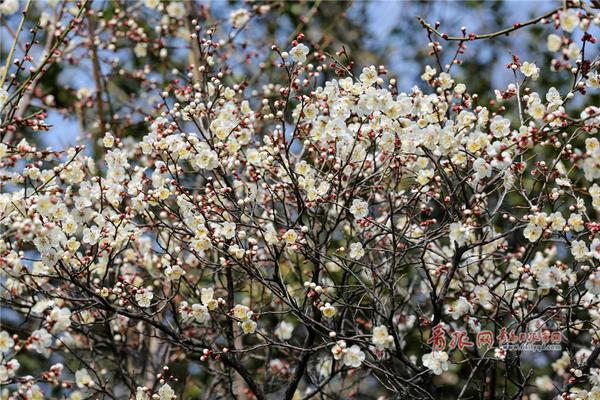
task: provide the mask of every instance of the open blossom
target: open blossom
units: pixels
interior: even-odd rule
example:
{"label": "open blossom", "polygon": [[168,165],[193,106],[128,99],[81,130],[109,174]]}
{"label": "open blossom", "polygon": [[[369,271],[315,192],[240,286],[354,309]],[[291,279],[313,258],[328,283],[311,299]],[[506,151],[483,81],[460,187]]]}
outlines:
{"label": "open blossom", "polygon": [[57,332],[61,332],[70,326],[71,322],[71,312],[69,309],[65,308],[54,307],[50,313],[49,317],[54,323],[52,332],[56,333]]}
{"label": "open blossom", "polygon": [[144,0],[144,4],[145,6],[153,9],[157,8],[160,3],[160,0]]}
{"label": "open blossom", "polygon": [[464,245],[467,241],[469,237],[470,231],[469,227],[464,225],[460,223],[451,223],[450,226],[450,231],[449,236],[451,243],[455,242],[460,246]]}
{"label": "open blossom", "polygon": [[510,133],[510,121],[506,118],[499,116],[495,116],[492,120],[490,124],[490,130],[494,137],[499,138],[506,136]]}
{"label": "open blossom", "polygon": [[490,177],[492,173],[492,169],[491,165],[486,162],[483,158],[478,158],[473,164],[473,169],[475,170],[478,179],[482,179],[488,177]]}
{"label": "open blossom", "polygon": [[257,327],[257,323],[255,321],[251,320],[245,320],[247,321],[243,321],[241,325],[242,327],[243,332],[246,334],[251,334],[255,332]]}
{"label": "open blossom", "polygon": [[562,44],[562,38],[558,35],[553,33],[547,36],[547,46],[549,51],[553,52],[557,52],[560,48]]}
{"label": "open blossom", "polygon": [[539,239],[541,235],[543,230],[540,226],[533,224],[529,223],[525,228],[523,232],[523,234],[527,240],[531,241],[529,242],[534,242]]}
{"label": "open blossom", "polygon": [[296,231],[292,229],[290,229],[284,233],[283,238],[287,244],[291,245],[292,244],[293,244],[297,241],[298,237],[298,235]]}
{"label": "open blossom", "polygon": [[207,307],[203,305],[197,304],[193,304],[192,307],[192,315],[195,320],[199,323],[203,323],[207,321],[209,319],[210,315]]}
{"label": "open blossom", "polygon": [[135,295],[135,299],[137,303],[140,307],[145,307],[143,308],[149,307],[154,296],[153,292],[148,290],[143,290]]}
{"label": "open blossom", "polygon": [[528,62],[524,62],[520,67],[520,71],[527,77],[529,77],[535,80],[539,77],[539,68],[533,63]]}
{"label": "open blossom", "polygon": [[171,400],[175,398],[176,398],[175,393],[175,392],[168,383],[166,383],[160,387],[158,391],[159,400]]}
{"label": "open blossom", "polygon": [[0,331],[0,353],[7,353],[14,345],[14,341],[8,332],[4,331]]}
{"label": "open blossom", "polygon": [[299,62],[303,63],[306,61],[306,57],[309,52],[309,51],[308,47],[303,44],[300,43],[294,47],[290,50],[290,54],[295,62]]}
{"label": "open blossom", "polygon": [[458,319],[465,315],[467,315],[473,311],[473,308],[469,301],[463,296],[460,296],[452,305],[448,306],[448,311],[451,315],[454,320]]}
{"label": "open blossom", "polygon": [[581,261],[586,260],[588,257],[589,251],[586,244],[583,240],[577,240],[572,242],[571,247],[571,252],[576,261]]}
{"label": "open blossom", "polygon": [[167,13],[170,17],[175,18],[181,18],[185,16],[186,12],[185,7],[183,3],[172,1],[174,2],[169,2],[166,8]]}
{"label": "open blossom", "polygon": [[223,222],[225,223],[219,225],[217,229],[219,235],[225,238],[226,239],[231,239],[235,236],[236,226],[234,223],[230,222]]}
{"label": "open blossom", "polygon": [[[19,0],[4,0],[0,6],[0,14],[7,15],[11,15],[16,13],[19,9]],[[3,103],[1,102],[0,102],[1,105]]]}
{"label": "open blossom", "polygon": [[334,306],[333,307],[330,303],[326,303],[324,307],[321,310],[321,311],[325,317],[330,318],[331,318],[336,314],[336,310]]}
{"label": "open blossom", "polygon": [[568,32],[572,32],[578,25],[580,21],[576,11],[571,9],[560,12],[560,22],[561,26],[564,30]]}
{"label": "open blossom", "polygon": [[332,346],[331,352],[335,360],[341,360],[344,355],[347,345],[345,341],[344,340],[340,340],[338,341],[337,341],[333,347]]}
{"label": "open blossom", "polygon": [[29,344],[31,348],[39,353],[44,353],[47,348],[51,346],[53,339],[49,332],[44,328],[33,331],[30,336],[31,343]]}
{"label": "open blossom", "polygon": [[433,351],[433,352],[425,354],[422,357],[423,365],[437,375],[441,375],[445,371],[447,371],[449,366],[448,362],[449,358],[447,353],[442,351]]}
{"label": "open blossom", "polygon": [[351,259],[352,258],[357,260],[363,257],[365,253],[364,248],[363,250],[362,244],[357,242],[358,243],[352,243],[350,246],[350,251],[349,255]]}
{"label": "open blossom", "polygon": [[354,199],[350,208],[350,212],[354,215],[355,218],[360,219],[365,218],[368,214],[368,202],[357,199]]}
{"label": "open blossom", "polygon": [[250,14],[247,10],[242,8],[243,9],[238,9],[231,12],[229,18],[229,19],[231,23],[234,28],[240,28],[246,24],[250,18]]}
{"label": "open blossom", "polygon": [[387,348],[391,346],[394,342],[393,336],[389,334],[387,327],[385,325],[381,325],[373,328],[373,334],[372,341],[374,345],[380,348]]}
{"label": "open blossom", "polygon": [[[6,89],[0,88],[0,107],[4,105],[7,101],[9,97],[9,95],[7,91],[5,90]],[[6,146],[5,143],[4,146]]]}
{"label": "open blossom", "polygon": [[181,276],[185,275],[185,271],[179,266],[175,265],[176,266],[168,266],[165,270],[165,275],[171,279],[174,280],[181,278]]}
{"label": "open blossom", "polygon": [[20,364],[17,359],[12,359],[5,363],[3,361],[0,365],[0,383],[5,382],[9,379],[15,376],[17,371],[20,367]]}
{"label": "open blossom", "polygon": [[234,307],[233,312],[233,316],[238,319],[243,321],[247,321],[248,320],[252,317],[253,313],[247,306],[238,304]]}
{"label": "open blossom", "polygon": [[354,368],[360,367],[362,363],[365,359],[365,355],[358,345],[352,345],[351,347],[346,349],[344,353],[343,360],[344,365]]}
{"label": "open blossom", "polygon": [[76,371],[75,376],[75,382],[78,388],[84,388],[88,386],[93,384],[93,381],[89,373],[86,369],[81,369]]}
{"label": "open blossom", "polygon": [[210,288],[202,288],[201,291],[201,298],[202,304],[206,306],[209,310],[214,310],[218,307],[218,303],[217,299],[214,299],[214,289]]}
{"label": "open blossom", "polygon": [[289,340],[292,336],[293,331],[294,329],[294,325],[290,323],[283,321],[279,323],[274,333],[280,340]]}

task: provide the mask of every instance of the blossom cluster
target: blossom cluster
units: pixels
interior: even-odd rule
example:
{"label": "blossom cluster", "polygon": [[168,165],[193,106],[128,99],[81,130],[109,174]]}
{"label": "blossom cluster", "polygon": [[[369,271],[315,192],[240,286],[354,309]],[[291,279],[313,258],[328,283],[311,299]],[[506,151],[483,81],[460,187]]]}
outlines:
{"label": "blossom cluster", "polygon": [[[600,109],[585,97],[599,87],[598,59],[586,59],[583,49],[596,43],[589,30],[600,20],[587,8],[557,10],[549,20],[548,50],[561,55],[546,68],[513,56],[506,68],[514,82],[486,99],[453,75],[450,66],[427,66],[418,85],[402,90],[383,66],[352,67],[314,47],[300,33],[283,49],[273,45],[271,58],[280,79],[252,91],[227,66],[223,51],[254,18],[269,11],[261,7],[234,10],[226,23],[233,31],[220,40],[213,29],[203,30],[183,3],[145,0],[142,7],[162,13],[162,19],[191,24],[186,38],[200,59],[156,89],[157,95],[136,136],[118,133],[113,122],[98,121],[98,134],[87,144],[97,150],[92,156],[84,145],[45,149],[20,133],[32,126],[45,126],[44,116],[15,117],[27,87],[16,85],[23,76],[15,73],[1,93],[0,160],[0,294],[3,304],[24,328],[0,331],[0,380],[7,398],[43,398],[49,386],[71,400],[93,397],[169,400],[181,396],[185,374],[176,375],[177,365],[195,365],[203,371],[203,389],[264,399],[270,395],[291,400],[345,389],[344,381],[377,385],[384,392],[432,399],[430,382],[440,387],[461,379],[462,393],[475,390],[473,378],[499,369],[513,384],[502,389],[516,396],[544,391],[585,399],[600,396],[599,347],[600,263]],[[478,333],[483,329],[559,330],[567,340],[564,353],[555,357],[551,373],[521,374],[523,355],[496,348],[446,352],[432,348],[427,340],[440,322],[450,330]],[[569,89],[535,90],[535,81],[551,70],[572,74]],[[44,359],[48,365],[25,372],[21,360],[28,355]],[[147,49],[162,52],[139,39],[134,51],[141,58]],[[3,14],[16,13],[19,3],[6,1],[0,9]],[[102,96],[79,93],[104,111]],[[580,44],[571,33],[578,29],[585,33]]]}

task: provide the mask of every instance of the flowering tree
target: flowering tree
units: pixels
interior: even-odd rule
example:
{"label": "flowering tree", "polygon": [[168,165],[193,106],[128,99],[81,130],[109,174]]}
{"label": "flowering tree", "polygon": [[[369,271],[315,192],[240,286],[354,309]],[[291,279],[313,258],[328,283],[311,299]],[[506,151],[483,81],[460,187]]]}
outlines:
{"label": "flowering tree", "polygon": [[[384,67],[362,66],[343,49],[334,55],[305,40],[302,32],[271,50],[256,71],[252,66],[263,43],[252,22],[273,11],[268,4],[247,5],[219,20],[202,4],[147,0],[142,3],[51,2],[40,16],[30,3],[6,0],[0,11],[17,23],[6,27],[13,39],[0,78],[0,251],[2,316],[0,381],[5,399],[69,398],[157,399],[190,398],[323,399],[346,398],[515,398],[542,396],[585,399],[600,397],[598,310],[600,291],[600,143],[598,136],[600,113],[589,94],[600,86],[595,30],[600,21],[593,4],[570,3],[495,33],[447,35],[439,26],[421,19],[433,64],[423,72],[421,86],[402,91]],[[512,54],[506,67],[514,82],[487,99],[451,77],[472,40],[487,40],[533,26],[546,30],[552,64],[543,67]],[[86,54],[93,90],[78,90],[75,105],[64,107],[64,94],[43,92],[43,81],[56,68],[82,63]],[[84,136],[80,145],[47,148],[37,145],[31,133],[52,129],[47,119],[53,112],[78,114]],[[571,77],[569,88],[535,90],[537,77],[553,72]],[[140,94],[110,93],[111,80],[128,79],[143,89]],[[174,67],[168,55],[184,53],[185,69]],[[121,61],[123,51],[134,52],[136,63]]]}

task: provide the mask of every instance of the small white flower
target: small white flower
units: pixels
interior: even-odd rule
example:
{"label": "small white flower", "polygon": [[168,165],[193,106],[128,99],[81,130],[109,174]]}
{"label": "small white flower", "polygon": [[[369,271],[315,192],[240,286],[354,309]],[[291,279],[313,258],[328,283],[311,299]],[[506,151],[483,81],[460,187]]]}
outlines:
{"label": "small white flower", "polygon": [[323,307],[321,311],[323,315],[327,318],[331,318],[332,317],[336,314],[336,310],[334,306],[333,307],[330,303],[326,303],[324,307]]}
{"label": "small white flower", "polygon": [[53,333],[57,333],[61,332],[65,330],[70,326],[71,322],[70,317],[71,319],[71,311],[67,308],[54,307],[50,313],[49,317],[54,323],[52,330]]}
{"label": "small white flower", "polygon": [[33,331],[30,337],[30,347],[39,353],[45,353],[47,348],[51,346],[52,342],[52,337],[46,329],[43,328],[38,330]]}
{"label": "small white flower", "polygon": [[15,13],[19,10],[19,0],[4,0],[0,5],[0,14],[7,15],[11,15]]}
{"label": "small white flower", "polygon": [[169,384],[165,383],[158,391],[159,399],[162,400],[171,400],[175,398],[175,393],[173,389],[171,388]]}
{"label": "small white flower", "polygon": [[450,306],[449,306],[447,311],[451,314],[452,318],[456,320],[463,316],[472,312],[473,311],[473,307],[465,297],[461,296]]}
{"label": "small white flower", "polygon": [[343,357],[344,353],[344,351],[346,348],[346,342],[343,340],[338,340],[332,349],[331,352],[335,360],[339,360]]}
{"label": "small white flower", "polygon": [[309,52],[309,51],[308,47],[301,43],[294,47],[290,50],[290,54],[295,62],[299,62],[303,63],[306,61],[306,57]]}
{"label": "small white flower", "polygon": [[559,51],[562,45],[562,39],[559,35],[555,34],[549,34],[547,38],[547,44],[548,50],[552,52],[556,52]]}
{"label": "small white flower", "polygon": [[568,32],[572,32],[579,24],[580,20],[578,16],[576,11],[570,9],[560,13],[560,22],[561,26],[564,30]]}
{"label": "small white flower", "polygon": [[8,101],[9,95],[7,91],[5,89],[1,88],[0,89],[0,107],[1,107]]}
{"label": "small white flower", "polygon": [[0,367],[0,382],[4,382],[13,377],[16,373],[20,366],[20,364],[17,359],[12,359],[5,364],[1,364]]}
{"label": "small white flower", "polygon": [[490,131],[492,132],[493,136],[497,138],[501,138],[507,136],[510,132],[510,121],[507,119],[497,115],[492,120],[490,124]]}
{"label": "small white flower", "polygon": [[524,62],[520,67],[520,71],[527,77],[529,77],[533,79],[533,80],[537,80],[539,76],[539,69],[536,65],[535,63]]}
{"label": "small white flower", "polygon": [[218,234],[226,239],[231,239],[235,236],[236,226],[234,223],[228,222],[224,222],[224,223],[218,226],[217,231]]}
{"label": "small white flower", "polygon": [[244,321],[245,321],[251,318],[253,314],[253,312],[246,306],[238,304],[234,307],[233,312],[233,316],[238,319]]}
{"label": "small white flower", "polygon": [[135,296],[136,302],[137,302],[139,306],[145,308],[150,306],[151,305],[151,301],[153,298],[153,292],[148,290],[144,290],[140,292],[138,292]]}
{"label": "small white flower", "polygon": [[145,6],[150,8],[153,9],[157,8],[160,3],[160,0],[144,0],[144,4]]}
{"label": "small white flower", "polygon": [[541,227],[537,225],[529,223],[525,228],[523,232],[524,237],[530,241],[530,242],[534,242],[539,239],[543,231]]}
{"label": "small white flower", "polygon": [[8,332],[4,331],[3,331],[1,332],[0,333],[0,353],[6,354],[9,350],[11,350],[14,345],[14,341]]}
{"label": "small white flower", "polygon": [[244,333],[247,334],[251,334],[255,332],[257,325],[258,324],[254,321],[249,319],[249,320],[244,321],[241,325]]}
{"label": "small white flower", "polygon": [[359,368],[362,363],[365,359],[365,355],[358,345],[354,345],[347,349],[345,353],[344,352],[343,361],[344,365],[354,368]]}
{"label": "small white flower", "polygon": [[274,332],[275,336],[279,338],[281,340],[289,340],[292,336],[294,328],[294,325],[290,323],[283,321],[282,321],[277,327]]}
{"label": "small white flower", "polygon": [[166,8],[167,14],[172,18],[179,19],[185,16],[186,12],[184,5],[182,2],[173,1],[172,0]]}
{"label": "small white flower", "polygon": [[373,333],[372,342],[376,347],[384,349],[390,347],[393,343],[393,336],[389,334],[387,327],[383,325],[379,325],[373,329]]}
{"label": "small white flower", "polygon": [[469,238],[470,234],[470,228],[464,225],[459,222],[454,223],[450,224],[450,230],[449,237],[453,246],[455,241],[460,246],[465,244]]}
{"label": "small white flower", "polygon": [[89,373],[86,369],[81,369],[75,372],[75,380],[77,387],[82,388],[88,387],[94,383]]}
{"label": "small white flower", "polygon": [[442,351],[433,351],[432,353],[424,354],[422,357],[423,365],[437,375],[441,375],[443,372],[448,370],[448,360],[449,358],[447,353]]}
{"label": "small white flower", "polygon": [[365,201],[358,199],[354,199],[350,208],[350,212],[353,214],[356,219],[361,219],[365,218],[368,214],[368,203]]}
{"label": "small white flower", "polygon": [[193,304],[192,307],[192,315],[196,321],[196,322],[200,323],[204,323],[208,320],[210,316],[208,308],[206,306],[199,304]]}
{"label": "small white flower", "polygon": [[361,243],[357,242],[358,243],[352,243],[350,246],[350,252],[349,254],[350,258],[356,259],[357,260],[363,257],[365,253],[365,252]]}
{"label": "small white flower", "polygon": [[149,397],[145,389],[141,387],[137,387],[136,391],[136,395],[135,400],[149,400]]}
{"label": "small white flower", "polygon": [[175,265],[173,266],[168,266],[165,270],[165,274],[169,279],[174,280],[178,280],[181,276],[185,275],[185,271],[179,266]]}
{"label": "small white flower", "polygon": [[231,12],[229,18],[230,22],[235,29],[238,29],[242,27],[247,23],[250,18],[250,12],[245,9],[241,8]]}
{"label": "small white flower", "polygon": [[298,235],[296,231],[292,229],[290,229],[284,233],[283,238],[289,246],[295,243],[298,237]]}

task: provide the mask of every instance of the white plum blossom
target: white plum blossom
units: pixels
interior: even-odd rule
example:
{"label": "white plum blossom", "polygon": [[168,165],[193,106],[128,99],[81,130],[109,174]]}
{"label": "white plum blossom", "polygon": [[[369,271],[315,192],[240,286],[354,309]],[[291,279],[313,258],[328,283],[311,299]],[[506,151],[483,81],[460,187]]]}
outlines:
{"label": "white plum blossom", "polygon": [[248,22],[250,18],[250,13],[245,9],[242,8],[235,10],[230,13],[229,18],[230,22],[234,28],[238,29],[242,27]]}
{"label": "white plum blossom", "polygon": [[473,308],[471,304],[464,296],[460,296],[452,305],[448,306],[448,311],[451,315],[454,320],[458,319],[465,315],[467,315],[473,312]]}
{"label": "white plum blossom", "polygon": [[308,55],[309,51],[308,47],[303,44],[300,43],[294,47],[290,50],[290,56],[291,54],[293,60],[296,62],[304,63],[306,60],[306,56]]}
{"label": "white plum blossom", "polygon": [[394,342],[393,336],[389,334],[387,327],[384,325],[380,325],[373,328],[373,333],[372,342],[376,347],[384,349],[390,347]]}
{"label": "white plum blossom", "polygon": [[354,215],[354,217],[358,219],[362,219],[366,217],[368,214],[368,203],[365,201],[358,199],[354,199],[350,208],[350,212]]}
{"label": "white plum blossom", "polygon": [[159,388],[158,392],[159,400],[172,400],[172,399],[176,398],[174,390],[171,387],[168,383],[165,383]]}
{"label": "white plum blossom", "polygon": [[350,258],[358,260],[364,256],[365,252],[363,248],[361,243],[357,242],[356,243],[352,243],[350,246],[350,252],[349,254]]}
{"label": "white plum blossom", "polygon": [[520,70],[525,76],[534,79],[532,80],[537,80],[539,76],[539,69],[536,65],[535,63],[531,63],[526,61],[521,65]]}
{"label": "white plum blossom", "polygon": [[146,308],[149,307],[154,296],[153,292],[148,290],[143,290],[135,295],[135,299],[137,303],[140,307]]}
{"label": "white plum blossom", "polygon": [[[468,77],[469,58],[493,42],[494,36],[422,21],[426,66],[417,83],[399,74],[398,65],[369,65],[366,54],[319,30],[334,18],[319,4],[293,3],[292,12],[303,17],[298,27],[272,25],[289,8],[263,1],[220,9],[190,2],[158,0],[86,3],[49,0],[46,9],[15,0],[0,3],[8,40],[3,49],[11,58],[0,69],[0,288],[4,328],[0,332],[0,397],[38,400],[54,395],[74,400],[100,396],[166,400],[193,395],[198,387],[208,396],[261,398],[315,396],[331,397],[361,393],[366,376],[370,397],[477,395],[492,362],[498,392],[514,398],[559,389],[563,398],[600,399],[600,375],[595,347],[600,338],[600,108],[596,100],[600,84],[595,44],[600,12],[587,2],[570,1],[525,23],[507,25],[506,34],[537,27],[533,37],[552,53],[534,59],[523,45],[518,54],[506,53],[487,72],[506,69],[507,84],[479,94],[477,76]],[[513,356],[496,340],[486,349],[443,349],[435,339],[441,328],[444,335],[465,332],[473,342],[490,332],[559,338],[564,352],[547,365],[503,363]],[[203,370],[198,374],[169,368],[189,361]]]}
{"label": "white plum blossom", "polygon": [[281,321],[277,326],[274,333],[276,337],[277,337],[281,340],[287,340],[291,339],[294,328],[294,325],[285,321]]}
{"label": "white plum blossom", "polygon": [[77,386],[77,387],[82,388],[88,387],[94,383],[87,369],[80,369],[76,371],[75,376],[75,382]]}
{"label": "white plum blossom", "polygon": [[560,12],[560,22],[561,26],[564,30],[568,32],[572,32],[579,24],[580,20],[578,16],[576,11],[571,9]]}
{"label": "white plum blossom", "polygon": [[0,334],[0,353],[6,354],[10,350],[11,350],[14,345],[14,341],[10,335],[7,331],[1,331]]}
{"label": "white plum blossom", "polygon": [[449,236],[451,243],[455,242],[460,246],[462,246],[468,241],[470,233],[470,228],[458,222],[450,224],[450,231]]}
{"label": "white plum blossom", "polygon": [[204,323],[208,320],[210,316],[208,308],[206,306],[199,304],[193,304],[192,307],[192,315],[196,322],[200,323]]}
{"label": "white plum blossom", "polygon": [[175,18],[178,19],[184,17],[186,13],[185,7],[183,3],[182,3],[174,1],[168,3],[166,10],[168,14],[171,18]]}
{"label": "white plum blossom", "polygon": [[[0,5],[0,14],[6,15],[10,15],[15,14],[18,10],[19,12],[19,0],[4,0]],[[0,102],[1,105],[3,103],[1,102]]]}
{"label": "white plum blossom", "polygon": [[15,376],[17,371],[20,367],[20,362],[16,359],[12,359],[5,363],[4,362],[0,363],[0,383],[8,381],[11,378]]}
{"label": "white plum blossom", "polygon": [[510,121],[506,118],[499,116],[495,116],[492,120],[490,124],[490,130],[494,137],[499,138],[506,136],[510,133]]}
{"label": "white plum blossom", "polygon": [[442,351],[433,351],[433,352],[422,355],[422,361],[424,366],[430,370],[436,375],[441,375],[443,372],[448,370],[449,366],[448,362],[449,358],[447,353]]}
{"label": "white plum blossom", "polygon": [[353,345],[349,348],[345,349],[343,357],[343,361],[344,365],[354,368],[360,367],[362,363],[365,359],[365,355],[358,345]]}

